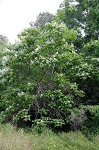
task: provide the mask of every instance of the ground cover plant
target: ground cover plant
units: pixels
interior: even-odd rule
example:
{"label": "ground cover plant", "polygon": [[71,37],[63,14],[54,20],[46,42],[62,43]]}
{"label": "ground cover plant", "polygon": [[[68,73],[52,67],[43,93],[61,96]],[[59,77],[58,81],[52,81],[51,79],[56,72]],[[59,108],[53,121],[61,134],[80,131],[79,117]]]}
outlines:
{"label": "ground cover plant", "polygon": [[47,130],[45,131],[41,134],[37,134],[37,133],[33,131],[29,132],[29,131],[27,132],[22,129],[16,130],[15,127],[12,126],[8,124],[9,125],[4,126],[0,125],[0,150],[36,150],[72,150],[84,150],[82,149],[89,150],[98,150],[99,148],[99,136],[98,136],[91,138],[90,139],[92,140],[87,139],[80,131],[65,133],[54,134],[52,131]]}

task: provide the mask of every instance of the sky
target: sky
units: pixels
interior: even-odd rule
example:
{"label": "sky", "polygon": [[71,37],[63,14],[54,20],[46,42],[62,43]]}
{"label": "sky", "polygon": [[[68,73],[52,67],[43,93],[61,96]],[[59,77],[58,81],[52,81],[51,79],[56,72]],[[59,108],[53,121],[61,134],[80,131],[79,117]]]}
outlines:
{"label": "sky", "polygon": [[63,0],[0,0],[0,35],[3,34],[1,35],[7,36],[10,42],[13,43],[14,43],[17,38],[17,35],[23,30],[28,27],[30,27],[29,24],[29,22],[37,20],[36,19],[37,15],[41,12],[45,12],[47,11],[51,13],[55,14],[57,10],[58,9],[60,4]]}

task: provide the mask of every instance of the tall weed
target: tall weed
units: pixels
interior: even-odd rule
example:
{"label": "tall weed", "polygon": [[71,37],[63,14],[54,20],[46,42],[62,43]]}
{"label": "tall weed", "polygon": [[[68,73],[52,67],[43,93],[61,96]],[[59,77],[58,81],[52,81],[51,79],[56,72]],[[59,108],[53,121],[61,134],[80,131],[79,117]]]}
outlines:
{"label": "tall weed", "polygon": [[29,131],[27,132],[22,129],[16,130],[15,127],[12,126],[8,124],[9,125],[0,125],[0,150],[99,150],[99,136],[96,137],[95,136],[93,141],[90,141],[86,138],[84,136],[81,132],[78,131],[74,132],[64,133],[55,134],[51,131],[47,130],[48,131],[41,133],[43,134],[38,134],[35,132],[31,130],[31,132]]}

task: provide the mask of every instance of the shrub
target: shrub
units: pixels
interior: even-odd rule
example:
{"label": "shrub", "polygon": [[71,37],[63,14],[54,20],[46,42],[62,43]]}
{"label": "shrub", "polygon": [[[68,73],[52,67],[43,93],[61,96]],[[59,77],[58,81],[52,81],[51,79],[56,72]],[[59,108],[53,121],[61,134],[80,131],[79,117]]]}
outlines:
{"label": "shrub", "polygon": [[89,134],[97,134],[95,135],[99,134],[99,105],[92,106],[88,105],[86,106],[83,107],[83,108],[85,111],[86,118],[83,124],[82,130],[84,134],[88,135]]}

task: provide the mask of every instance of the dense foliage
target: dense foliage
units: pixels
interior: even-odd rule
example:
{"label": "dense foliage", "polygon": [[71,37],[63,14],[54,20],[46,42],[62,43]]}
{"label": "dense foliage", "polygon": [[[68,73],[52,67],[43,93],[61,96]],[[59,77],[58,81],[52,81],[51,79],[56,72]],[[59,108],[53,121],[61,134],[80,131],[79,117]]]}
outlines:
{"label": "dense foliage", "polygon": [[[82,29],[83,30],[85,35],[85,39],[88,41],[90,41],[90,39],[94,39],[97,40],[99,36],[99,26],[98,22],[99,18],[99,1],[97,0],[92,1],[90,0],[84,0],[86,1],[80,0],[64,0],[62,7],[64,9],[60,9],[58,17],[59,19],[60,17],[61,21],[64,21],[70,29],[73,28],[77,29],[78,31]],[[61,12],[65,12],[63,13],[61,15]]]}
{"label": "dense foliage", "polygon": [[[50,23],[48,23],[42,27],[42,23],[24,30],[19,36],[20,42],[10,45],[8,49],[0,49],[0,59],[2,60],[2,64],[0,70],[1,75],[0,76],[1,81],[0,86],[1,93],[0,96],[0,107],[2,122],[10,122],[18,126],[37,126],[38,128],[42,128],[42,126],[46,126],[55,130],[70,130],[81,129],[85,132],[86,130],[95,131],[96,134],[99,130],[98,126],[99,120],[99,106],[98,108],[99,100],[99,42],[98,37],[94,36],[94,26],[91,31],[91,35],[89,34],[91,21],[90,16],[92,17],[91,12],[95,13],[94,8],[98,8],[97,1],[93,2],[92,6],[89,1],[80,1],[75,5],[66,1],[58,11],[56,15]],[[79,28],[82,24],[84,27],[84,38],[81,34],[81,29]],[[98,31],[98,26],[94,25],[97,29]],[[95,120],[97,120],[96,127],[95,124]],[[83,13],[85,15],[81,17]],[[74,13],[76,15],[74,18]]]}

